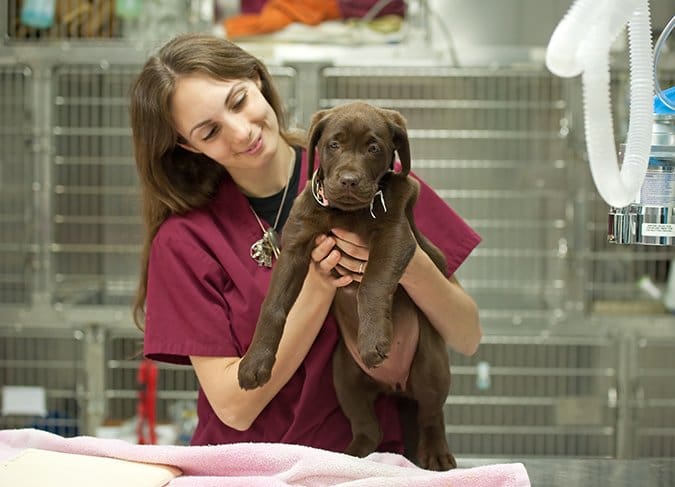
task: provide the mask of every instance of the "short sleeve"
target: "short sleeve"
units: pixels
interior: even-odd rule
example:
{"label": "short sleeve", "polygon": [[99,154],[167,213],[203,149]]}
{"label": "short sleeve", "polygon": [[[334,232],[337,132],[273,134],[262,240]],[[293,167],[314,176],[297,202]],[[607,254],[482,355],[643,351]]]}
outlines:
{"label": "short sleeve", "polygon": [[466,259],[482,239],[432,188],[417,176],[411,173],[414,178],[420,182],[420,193],[414,209],[415,222],[419,230],[444,253],[447,261],[447,269],[448,275],[452,275]]}
{"label": "short sleeve", "polygon": [[181,364],[190,364],[189,355],[214,356],[238,356],[235,340],[231,330],[229,308],[224,297],[228,281],[226,273],[214,258],[194,243],[176,238],[162,238],[159,234],[153,242],[149,261],[144,344],[144,353],[146,357],[156,360]]}

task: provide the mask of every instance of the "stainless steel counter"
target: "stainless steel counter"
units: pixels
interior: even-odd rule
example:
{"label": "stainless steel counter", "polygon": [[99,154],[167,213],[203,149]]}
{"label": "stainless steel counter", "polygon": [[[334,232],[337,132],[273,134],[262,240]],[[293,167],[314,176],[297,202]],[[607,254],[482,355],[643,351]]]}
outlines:
{"label": "stainless steel counter", "polygon": [[500,458],[469,458],[463,459],[459,457],[458,462],[458,467],[470,467],[488,464],[517,462],[523,464],[527,470],[533,487],[598,487],[602,486],[623,487],[675,487],[675,458],[622,460],[610,459],[538,458],[510,459]]}

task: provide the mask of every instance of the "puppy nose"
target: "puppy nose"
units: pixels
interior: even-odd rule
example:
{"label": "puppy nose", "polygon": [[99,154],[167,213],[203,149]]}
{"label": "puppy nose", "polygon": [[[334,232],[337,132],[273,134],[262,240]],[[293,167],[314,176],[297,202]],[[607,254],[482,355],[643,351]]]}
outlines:
{"label": "puppy nose", "polygon": [[341,175],[340,180],[341,185],[347,188],[351,188],[357,185],[359,181],[358,177],[355,173],[349,172]]}

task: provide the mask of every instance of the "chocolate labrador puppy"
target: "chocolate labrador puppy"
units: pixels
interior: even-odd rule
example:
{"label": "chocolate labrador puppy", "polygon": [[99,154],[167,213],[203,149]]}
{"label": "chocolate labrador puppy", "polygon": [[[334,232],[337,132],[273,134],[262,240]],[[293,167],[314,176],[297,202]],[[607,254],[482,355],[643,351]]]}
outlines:
{"label": "chocolate labrador puppy", "polygon": [[[317,112],[313,117],[309,133],[309,183],[295,201],[282,233],[282,250],[273,271],[268,293],[264,301],[251,344],[240,364],[238,377],[241,388],[250,389],[264,385],[269,379],[286,317],[299,292],[308,268],[316,237],[335,228],[344,228],[356,233],[368,244],[369,258],[360,281],[338,289],[333,304],[333,311],[343,336],[334,354],[334,383],[340,405],[351,423],[353,438],[345,453],[365,457],[379,446],[382,435],[374,410],[374,402],[380,393],[393,393],[417,401],[417,411],[413,452],[406,452],[424,468],[446,470],[457,466],[449,450],[445,434],[443,408],[450,386],[449,360],[444,341],[400,285],[399,281],[418,244],[445,274],[446,266],[444,255],[417,230],[413,218],[413,209],[420,186],[410,175],[410,153],[405,121],[399,113],[359,102]],[[320,167],[314,172],[314,150],[320,154]],[[398,173],[394,171],[395,152],[399,157],[402,168]]]}

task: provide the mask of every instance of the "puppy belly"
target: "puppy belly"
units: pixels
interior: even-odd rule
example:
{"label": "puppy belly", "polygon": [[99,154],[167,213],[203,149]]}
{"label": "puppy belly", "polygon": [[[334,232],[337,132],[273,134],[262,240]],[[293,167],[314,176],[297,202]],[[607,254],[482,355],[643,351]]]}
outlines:
{"label": "puppy belly", "polygon": [[366,374],[394,391],[402,392],[406,390],[408,377],[413,359],[416,352],[419,340],[419,324],[416,313],[411,310],[404,319],[395,319],[391,348],[387,358],[378,366],[374,368],[368,368],[363,362],[358,351],[356,329],[340,325],[343,340],[353,359]]}

